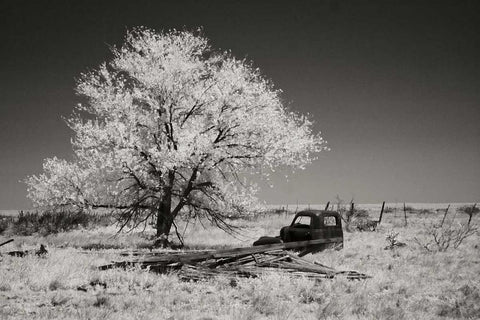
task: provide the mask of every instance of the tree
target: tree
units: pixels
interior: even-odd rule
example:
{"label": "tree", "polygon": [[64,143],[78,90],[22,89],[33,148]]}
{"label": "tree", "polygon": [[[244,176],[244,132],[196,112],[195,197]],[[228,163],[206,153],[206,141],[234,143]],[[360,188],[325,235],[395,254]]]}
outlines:
{"label": "tree", "polygon": [[76,89],[83,102],[77,105],[72,116],[67,122],[73,133],[72,143],[75,160],[67,161],[54,158],[45,160],[42,174],[29,177],[26,181],[30,197],[37,207],[109,208],[118,211],[122,229],[125,225],[136,226],[155,216],[157,235],[164,246],[177,216],[184,214],[191,218],[205,218],[224,230],[231,230],[225,217],[244,214],[255,200],[255,187],[245,175],[254,174],[264,177],[277,166],[302,168],[314,159],[314,154],[326,148],[321,135],[312,133],[312,122],[307,118],[287,110],[280,99],[280,91],[261,75],[260,71],[244,60],[238,60],[229,53],[212,50],[207,39],[198,33],[176,30],[160,34],[141,27],[128,33],[121,48],[113,48],[111,61],[102,64],[95,70],[81,75]]}

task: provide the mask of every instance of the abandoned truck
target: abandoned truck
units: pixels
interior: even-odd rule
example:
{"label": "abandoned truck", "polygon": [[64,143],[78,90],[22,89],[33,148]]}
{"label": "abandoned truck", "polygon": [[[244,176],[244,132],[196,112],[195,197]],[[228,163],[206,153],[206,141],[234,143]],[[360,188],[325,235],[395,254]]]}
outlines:
{"label": "abandoned truck", "polygon": [[317,240],[332,240],[327,243],[317,244],[315,247],[315,251],[320,251],[329,248],[334,248],[339,249],[343,248],[343,233],[340,213],[334,211],[318,210],[306,210],[297,213],[289,226],[281,228],[279,237],[262,237],[254,242],[254,246],[259,245],[287,242],[293,242]]}

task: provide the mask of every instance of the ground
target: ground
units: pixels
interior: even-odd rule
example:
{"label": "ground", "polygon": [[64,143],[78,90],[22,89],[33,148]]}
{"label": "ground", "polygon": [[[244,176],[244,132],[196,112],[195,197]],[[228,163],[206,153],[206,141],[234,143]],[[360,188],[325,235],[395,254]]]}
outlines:
{"label": "ground", "polygon": [[[428,212],[409,213],[407,227],[401,211],[385,213],[382,223],[375,232],[345,232],[345,248],[339,251],[326,251],[305,257],[337,269],[354,270],[371,275],[371,280],[351,281],[342,278],[325,280],[318,282],[303,278],[291,278],[280,273],[266,274],[256,279],[235,279],[221,278],[200,282],[182,282],[175,274],[161,275],[135,268],[100,271],[95,267],[112,260],[120,260],[119,251],[143,248],[152,243],[149,234],[122,234],[115,237],[115,226],[90,230],[79,230],[47,236],[14,237],[15,241],[1,248],[1,252],[20,249],[38,248],[40,243],[46,244],[50,254],[42,258],[32,254],[22,258],[3,255],[0,259],[0,319],[235,319],[480,319],[480,237],[478,233],[468,238],[456,249],[426,251],[421,245],[429,241],[427,226],[441,221],[443,214],[432,207]],[[269,214],[249,220],[236,220],[236,224],[245,230],[241,237],[233,238],[212,227],[189,224],[186,235],[186,245],[193,249],[247,246],[261,235],[277,235],[280,227],[290,223],[294,212],[283,214]],[[387,246],[386,235],[398,232],[397,239],[408,245],[391,250],[383,249]],[[468,216],[452,213],[445,223],[466,223]],[[377,218],[379,209],[370,207],[371,215]],[[471,222],[478,223],[478,216]]]}

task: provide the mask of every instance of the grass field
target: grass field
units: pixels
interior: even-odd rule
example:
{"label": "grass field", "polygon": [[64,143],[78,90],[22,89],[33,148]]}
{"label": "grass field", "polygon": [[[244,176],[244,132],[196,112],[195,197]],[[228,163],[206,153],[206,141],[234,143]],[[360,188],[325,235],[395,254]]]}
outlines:
{"label": "grass field", "polygon": [[[255,279],[229,279],[221,277],[207,281],[195,282],[181,282],[175,274],[160,275],[139,269],[98,271],[96,267],[111,260],[120,259],[119,250],[146,248],[151,242],[152,232],[116,235],[115,226],[84,230],[78,230],[46,236],[13,237],[16,241],[0,248],[1,252],[38,248],[40,243],[46,244],[49,254],[45,257],[29,256],[22,258],[3,255],[0,259],[0,319],[440,319],[480,319],[480,237],[478,232],[468,238],[456,249],[426,251],[421,245],[432,239],[427,231],[429,225],[440,222],[443,216],[441,209],[446,207],[424,205],[421,209],[429,209],[430,213],[408,213],[408,226],[404,226],[403,211],[399,209],[385,214],[382,223],[375,232],[345,232],[345,248],[339,251],[326,251],[305,257],[339,269],[354,270],[371,275],[371,280],[351,281],[340,278],[317,282],[303,278],[291,278],[280,273],[265,274]],[[234,238],[212,227],[203,228],[199,223],[189,224],[185,234],[187,248],[194,249],[247,246],[261,235],[277,235],[281,226],[289,224],[294,212],[263,215],[251,220],[235,220],[235,224],[243,229],[241,237]],[[445,225],[465,224],[469,216],[451,210]],[[393,232],[398,233],[397,239],[407,246],[385,251],[386,237]],[[365,206],[374,218],[378,217],[379,207]],[[474,216],[472,223],[478,224],[479,216]],[[1,236],[0,241],[7,240],[6,236]]]}

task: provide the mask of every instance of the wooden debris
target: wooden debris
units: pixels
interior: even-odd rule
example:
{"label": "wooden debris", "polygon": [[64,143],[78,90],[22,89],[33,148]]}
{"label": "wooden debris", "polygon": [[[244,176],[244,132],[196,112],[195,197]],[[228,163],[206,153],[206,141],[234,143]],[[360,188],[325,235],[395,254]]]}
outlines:
{"label": "wooden debris", "polygon": [[117,262],[98,267],[102,270],[118,267],[138,266],[162,273],[176,272],[181,279],[197,281],[223,275],[229,277],[256,277],[265,273],[280,272],[297,277],[305,277],[317,279],[333,278],[337,276],[343,276],[349,279],[366,279],[371,277],[355,271],[338,271],[330,267],[304,259],[298,255],[285,250],[299,248],[309,251],[313,246],[330,241],[335,243],[336,239],[324,240],[318,240],[273,244],[224,250],[197,252],[167,253],[145,253],[141,256],[137,255],[133,260]]}
{"label": "wooden debris", "polygon": [[88,283],[90,284],[85,284],[77,287],[77,290],[80,291],[86,292],[90,289],[95,289],[96,287],[105,289],[107,288],[107,284],[106,283],[99,280],[93,280]]}
{"label": "wooden debris", "polygon": [[0,244],[0,246],[2,246],[14,241],[14,239],[10,239]]}
{"label": "wooden debris", "polygon": [[18,257],[24,257],[29,254],[35,253],[38,256],[44,256],[49,253],[48,252],[43,244],[41,244],[39,250],[34,250],[36,251],[31,250],[19,251],[14,251],[6,252],[7,255]]}

